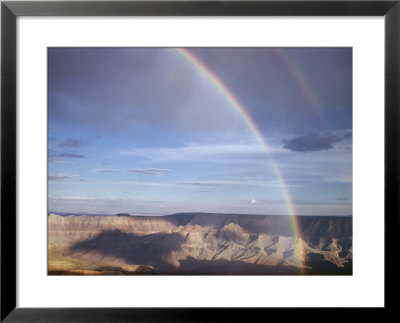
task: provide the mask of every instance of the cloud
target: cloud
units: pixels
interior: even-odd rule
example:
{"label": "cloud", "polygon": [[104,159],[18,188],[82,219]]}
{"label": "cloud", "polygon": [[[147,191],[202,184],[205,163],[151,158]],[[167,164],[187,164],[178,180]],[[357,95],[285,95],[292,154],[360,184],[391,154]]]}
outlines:
{"label": "cloud", "polygon": [[48,175],[48,180],[51,181],[65,181],[70,180],[75,177],[73,176],[75,175],[61,174],[56,174],[52,175]]}
{"label": "cloud", "polygon": [[110,173],[127,172],[143,174],[150,175],[160,175],[164,173],[172,172],[172,170],[168,169],[150,168],[148,169],[129,169],[125,170],[121,169],[95,169],[96,172],[103,173]]}
{"label": "cloud", "polygon": [[[222,186],[227,184],[228,183],[224,181],[199,181],[195,182],[183,182],[179,184],[186,185],[203,187]],[[232,184],[231,182],[230,184]]]}
{"label": "cloud", "polygon": [[122,170],[118,169],[95,169],[96,172],[103,173],[111,173],[122,172]]}
{"label": "cloud", "polygon": [[48,162],[51,162],[57,164],[65,164],[70,162],[67,161],[58,159],[53,156],[52,156],[48,158]]}
{"label": "cloud", "polygon": [[88,144],[88,142],[84,140],[80,139],[67,138],[58,144],[57,146],[62,147],[80,147],[87,146]]}
{"label": "cloud", "polygon": [[86,178],[81,178],[78,176],[80,175],[60,173],[62,174],[49,174],[48,176],[48,180],[51,181],[76,181],[83,182],[89,180]]}
{"label": "cloud", "polygon": [[50,161],[55,161],[55,157],[66,158],[85,158],[85,155],[77,153],[67,152],[59,152],[51,150],[49,150],[48,159]]}
{"label": "cloud", "polygon": [[271,186],[275,186],[275,183],[267,182],[267,181],[239,179],[237,180],[207,180],[188,182],[182,182],[178,184],[185,185],[195,186],[202,187],[209,187],[230,186],[260,186],[264,187]]}
{"label": "cloud", "polygon": [[164,215],[170,213],[165,201],[159,200],[147,200],[124,198],[116,198],[112,197],[108,198],[98,197],[90,197],[70,195],[66,196],[48,196],[49,208],[52,212],[90,213],[108,213],[112,214],[119,213],[151,213],[159,215]]}
{"label": "cloud", "polygon": [[173,172],[169,169],[163,169],[153,168],[150,168],[146,169],[128,169],[127,171],[129,172],[142,174],[151,175],[161,175],[164,173]]}
{"label": "cloud", "polygon": [[85,155],[81,154],[74,153],[62,152],[63,153],[59,153],[56,157],[69,158],[85,158]]}
{"label": "cloud", "polygon": [[48,176],[48,180],[51,181],[66,181],[75,180],[78,176],[79,175],[67,174],[49,174]]}
{"label": "cloud", "polygon": [[[296,206],[312,205],[319,206],[334,205],[332,206],[339,205],[350,205],[352,204],[352,200],[347,199],[343,200],[312,200],[296,199],[292,199],[290,202]],[[288,203],[287,200],[281,199],[277,200],[251,200],[251,201],[250,204],[267,205],[274,205],[276,204],[281,205],[285,205]],[[255,203],[251,203],[253,201],[255,201]]]}
{"label": "cloud", "polygon": [[351,130],[347,132],[343,135],[344,139],[348,140],[352,140],[352,132]]}
{"label": "cloud", "polygon": [[253,199],[251,200],[250,200],[249,204],[252,205],[256,204],[258,202],[254,199]]}
{"label": "cloud", "polygon": [[[283,171],[286,183],[298,185],[305,185],[310,186],[316,183],[352,183],[352,149],[345,149],[350,144],[343,139],[335,144],[333,149],[316,151],[308,153],[300,153],[297,151],[286,150],[287,154],[282,154],[274,158],[277,164]],[[339,137],[342,134],[337,133]]]}
{"label": "cloud", "polygon": [[315,151],[328,150],[334,148],[334,144],[338,142],[343,138],[341,135],[332,133],[315,133],[313,132],[308,134],[297,137],[290,140],[284,141],[284,147],[285,149],[297,152],[308,152]]}
{"label": "cloud", "polygon": [[169,184],[156,182],[152,182],[132,181],[119,181],[115,182],[111,181],[99,181],[95,183],[101,184],[112,185],[119,185],[117,186],[125,185],[140,186],[138,187],[149,186],[153,186],[157,187],[166,186],[170,186],[174,184]]}
{"label": "cloud", "polygon": [[287,151],[279,147],[269,147],[268,152],[259,144],[191,144],[182,147],[166,148],[154,148],[132,149],[126,149],[119,152],[123,155],[130,155],[142,157],[157,161],[169,161],[173,160],[186,161],[201,161],[224,162],[245,161],[266,160],[269,154],[278,154],[287,153]]}

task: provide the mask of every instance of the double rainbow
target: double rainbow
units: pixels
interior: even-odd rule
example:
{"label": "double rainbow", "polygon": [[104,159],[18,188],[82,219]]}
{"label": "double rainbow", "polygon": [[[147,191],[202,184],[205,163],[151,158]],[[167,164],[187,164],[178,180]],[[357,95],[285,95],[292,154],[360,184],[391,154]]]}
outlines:
{"label": "double rainbow", "polygon": [[304,267],[304,261],[303,250],[301,242],[301,232],[300,227],[296,213],[295,208],[281,170],[270,154],[268,142],[258,127],[245,108],[235,96],[213,71],[212,71],[192,53],[187,48],[175,48],[174,50],[182,57],[194,67],[196,71],[208,80],[216,90],[222,94],[230,104],[230,105],[242,119],[260,144],[265,152],[280,185],[290,220],[291,228],[293,233],[295,244],[294,253],[295,251],[296,264],[301,274]]}
{"label": "double rainbow", "polygon": [[316,114],[320,115],[320,111],[318,102],[318,98],[315,94],[315,91],[311,91],[311,86],[308,84],[307,79],[300,69],[300,67],[296,64],[295,60],[291,58],[287,50],[280,48],[273,48],[272,50],[275,55],[278,59],[285,67],[287,71],[296,84],[299,89],[307,102],[309,107],[311,107]]}

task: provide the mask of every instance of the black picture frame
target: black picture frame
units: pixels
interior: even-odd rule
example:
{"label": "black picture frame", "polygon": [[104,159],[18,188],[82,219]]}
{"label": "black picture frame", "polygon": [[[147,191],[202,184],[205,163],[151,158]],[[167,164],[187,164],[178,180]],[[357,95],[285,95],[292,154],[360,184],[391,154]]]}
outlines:
{"label": "black picture frame", "polygon": [[[16,243],[17,239],[16,224],[17,191],[16,154],[16,43],[17,39],[16,20],[19,16],[255,16],[384,16],[385,22],[385,307],[377,310],[376,317],[382,320],[382,311],[396,310],[396,294],[392,292],[399,286],[398,273],[394,273],[396,256],[396,239],[399,235],[400,220],[399,215],[399,163],[400,151],[399,147],[400,69],[400,1],[320,1],[265,1],[85,1],[2,1],[1,6],[1,295],[1,322],[126,322],[130,321],[143,322],[237,321],[244,314],[248,319],[255,320],[277,310],[292,315],[293,311],[305,309],[239,308],[38,308],[16,308],[17,291],[16,278]],[[369,310],[368,315],[372,320],[374,314]],[[326,308],[330,312],[338,310]]]}

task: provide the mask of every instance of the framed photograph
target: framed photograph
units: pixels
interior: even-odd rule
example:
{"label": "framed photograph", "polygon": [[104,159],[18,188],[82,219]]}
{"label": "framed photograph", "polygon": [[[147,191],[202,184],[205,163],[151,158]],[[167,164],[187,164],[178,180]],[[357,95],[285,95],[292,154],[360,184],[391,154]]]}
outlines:
{"label": "framed photograph", "polygon": [[3,1],[2,6],[2,81],[1,118],[2,122],[1,271],[1,320],[8,322],[37,320],[61,322],[108,321],[235,321],[239,311],[256,316],[274,308],[379,308],[389,310],[395,305],[389,293],[399,280],[392,273],[391,255],[396,253],[394,239],[398,233],[398,211],[399,5],[397,1],[254,1],[205,1],[43,2]]}

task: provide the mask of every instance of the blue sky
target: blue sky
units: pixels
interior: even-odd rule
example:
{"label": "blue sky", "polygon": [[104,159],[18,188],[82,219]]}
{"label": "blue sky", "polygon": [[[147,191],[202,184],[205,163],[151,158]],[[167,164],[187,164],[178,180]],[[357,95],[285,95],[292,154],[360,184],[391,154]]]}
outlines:
{"label": "blue sky", "polygon": [[346,48],[189,48],[190,53],[203,63],[229,90],[246,110],[268,144],[268,154],[226,97],[207,77],[175,50],[170,48],[48,48],[48,98],[49,212],[168,214],[179,212],[203,212],[265,214],[288,214],[281,182],[276,175],[272,163],[279,168],[298,215],[352,215],[352,49]]}

